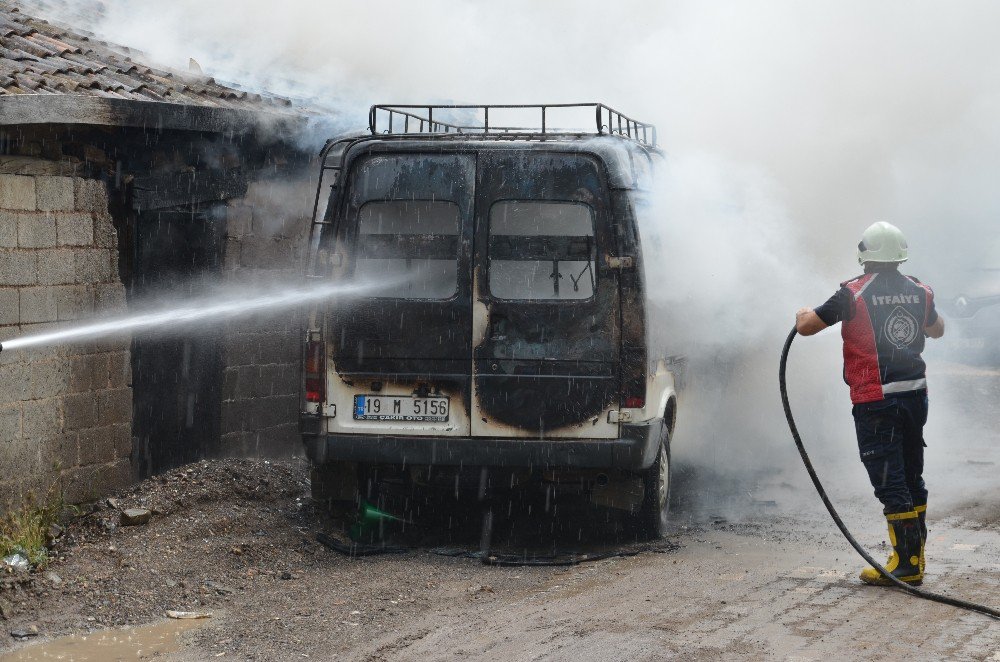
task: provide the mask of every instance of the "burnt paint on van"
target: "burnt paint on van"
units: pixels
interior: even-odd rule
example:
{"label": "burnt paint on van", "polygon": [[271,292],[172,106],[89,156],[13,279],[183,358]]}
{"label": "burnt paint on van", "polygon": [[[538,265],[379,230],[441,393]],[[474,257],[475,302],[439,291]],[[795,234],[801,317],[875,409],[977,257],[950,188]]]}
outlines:
{"label": "burnt paint on van", "polygon": [[[484,338],[476,338],[473,353],[475,396],[481,416],[473,419],[474,431],[489,437],[499,432],[492,424],[497,423],[542,436],[547,432],[591,421],[617,403],[619,338],[618,290],[617,275],[600,256],[614,245],[608,184],[600,161],[592,155],[528,150],[492,150],[480,152],[476,207],[475,270],[476,296],[487,316]],[[558,235],[559,223],[517,229],[520,235],[497,235],[498,216],[519,203],[533,210],[543,206],[566,209],[582,222]],[[499,287],[497,265],[509,262],[535,266],[540,286],[533,288]],[[587,285],[580,299],[577,281],[585,279]],[[578,268],[568,271],[561,264],[573,264]],[[527,279],[520,272],[511,278]]]}

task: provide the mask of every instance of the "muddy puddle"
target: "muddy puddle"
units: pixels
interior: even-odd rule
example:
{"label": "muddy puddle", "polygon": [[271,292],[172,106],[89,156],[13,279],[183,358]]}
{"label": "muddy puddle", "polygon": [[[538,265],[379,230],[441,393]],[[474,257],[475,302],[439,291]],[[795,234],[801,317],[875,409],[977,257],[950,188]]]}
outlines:
{"label": "muddy puddle", "polygon": [[27,646],[16,651],[0,655],[0,662],[28,662],[58,660],[69,662],[127,662],[150,659],[179,650],[182,646],[181,635],[205,625],[206,620],[170,620],[142,627],[106,630],[85,634],[75,634]]}

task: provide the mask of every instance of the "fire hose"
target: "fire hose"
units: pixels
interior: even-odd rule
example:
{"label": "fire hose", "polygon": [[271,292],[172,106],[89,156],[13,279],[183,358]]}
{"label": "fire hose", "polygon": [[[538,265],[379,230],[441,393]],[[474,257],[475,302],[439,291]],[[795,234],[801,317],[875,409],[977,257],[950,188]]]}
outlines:
{"label": "fire hose", "polygon": [[796,426],[789,402],[786,383],[786,364],[791,345],[798,332],[793,327],[784,344],[779,365],[779,381],[782,403],[788,425],[804,465],[826,508],[843,535],[855,550],[874,568],[897,587],[909,593],[925,599],[981,613],[1000,620],[1000,610],[968,601],[923,590],[898,579],[872,558],[848,530],[828,497],[810,460]]}

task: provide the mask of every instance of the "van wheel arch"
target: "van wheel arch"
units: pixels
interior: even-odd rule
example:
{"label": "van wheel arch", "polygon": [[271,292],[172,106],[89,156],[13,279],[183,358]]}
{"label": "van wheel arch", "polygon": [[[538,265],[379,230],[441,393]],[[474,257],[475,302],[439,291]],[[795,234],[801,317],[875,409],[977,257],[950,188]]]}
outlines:
{"label": "van wheel arch", "polygon": [[675,397],[671,396],[668,400],[664,411],[663,420],[666,430],[668,438],[672,438],[675,429],[677,412],[676,401]]}

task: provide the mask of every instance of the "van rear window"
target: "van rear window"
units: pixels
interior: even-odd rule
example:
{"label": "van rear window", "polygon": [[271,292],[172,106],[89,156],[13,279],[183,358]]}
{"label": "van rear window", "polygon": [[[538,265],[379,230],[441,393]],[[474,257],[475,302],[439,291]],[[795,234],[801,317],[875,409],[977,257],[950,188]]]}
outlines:
{"label": "van rear window", "polygon": [[369,201],[359,209],[355,275],[362,280],[387,278],[400,281],[400,286],[387,296],[394,298],[448,299],[457,292],[457,265],[459,249],[460,213],[458,205],[453,202],[424,200]]}
{"label": "van rear window", "polygon": [[498,201],[491,207],[489,218],[489,283],[492,296],[502,299],[545,300],[587,299],[594,295],[596,284],[596,248],[594,238],[594,214],[592,208],[583,203],[551,201]]}

